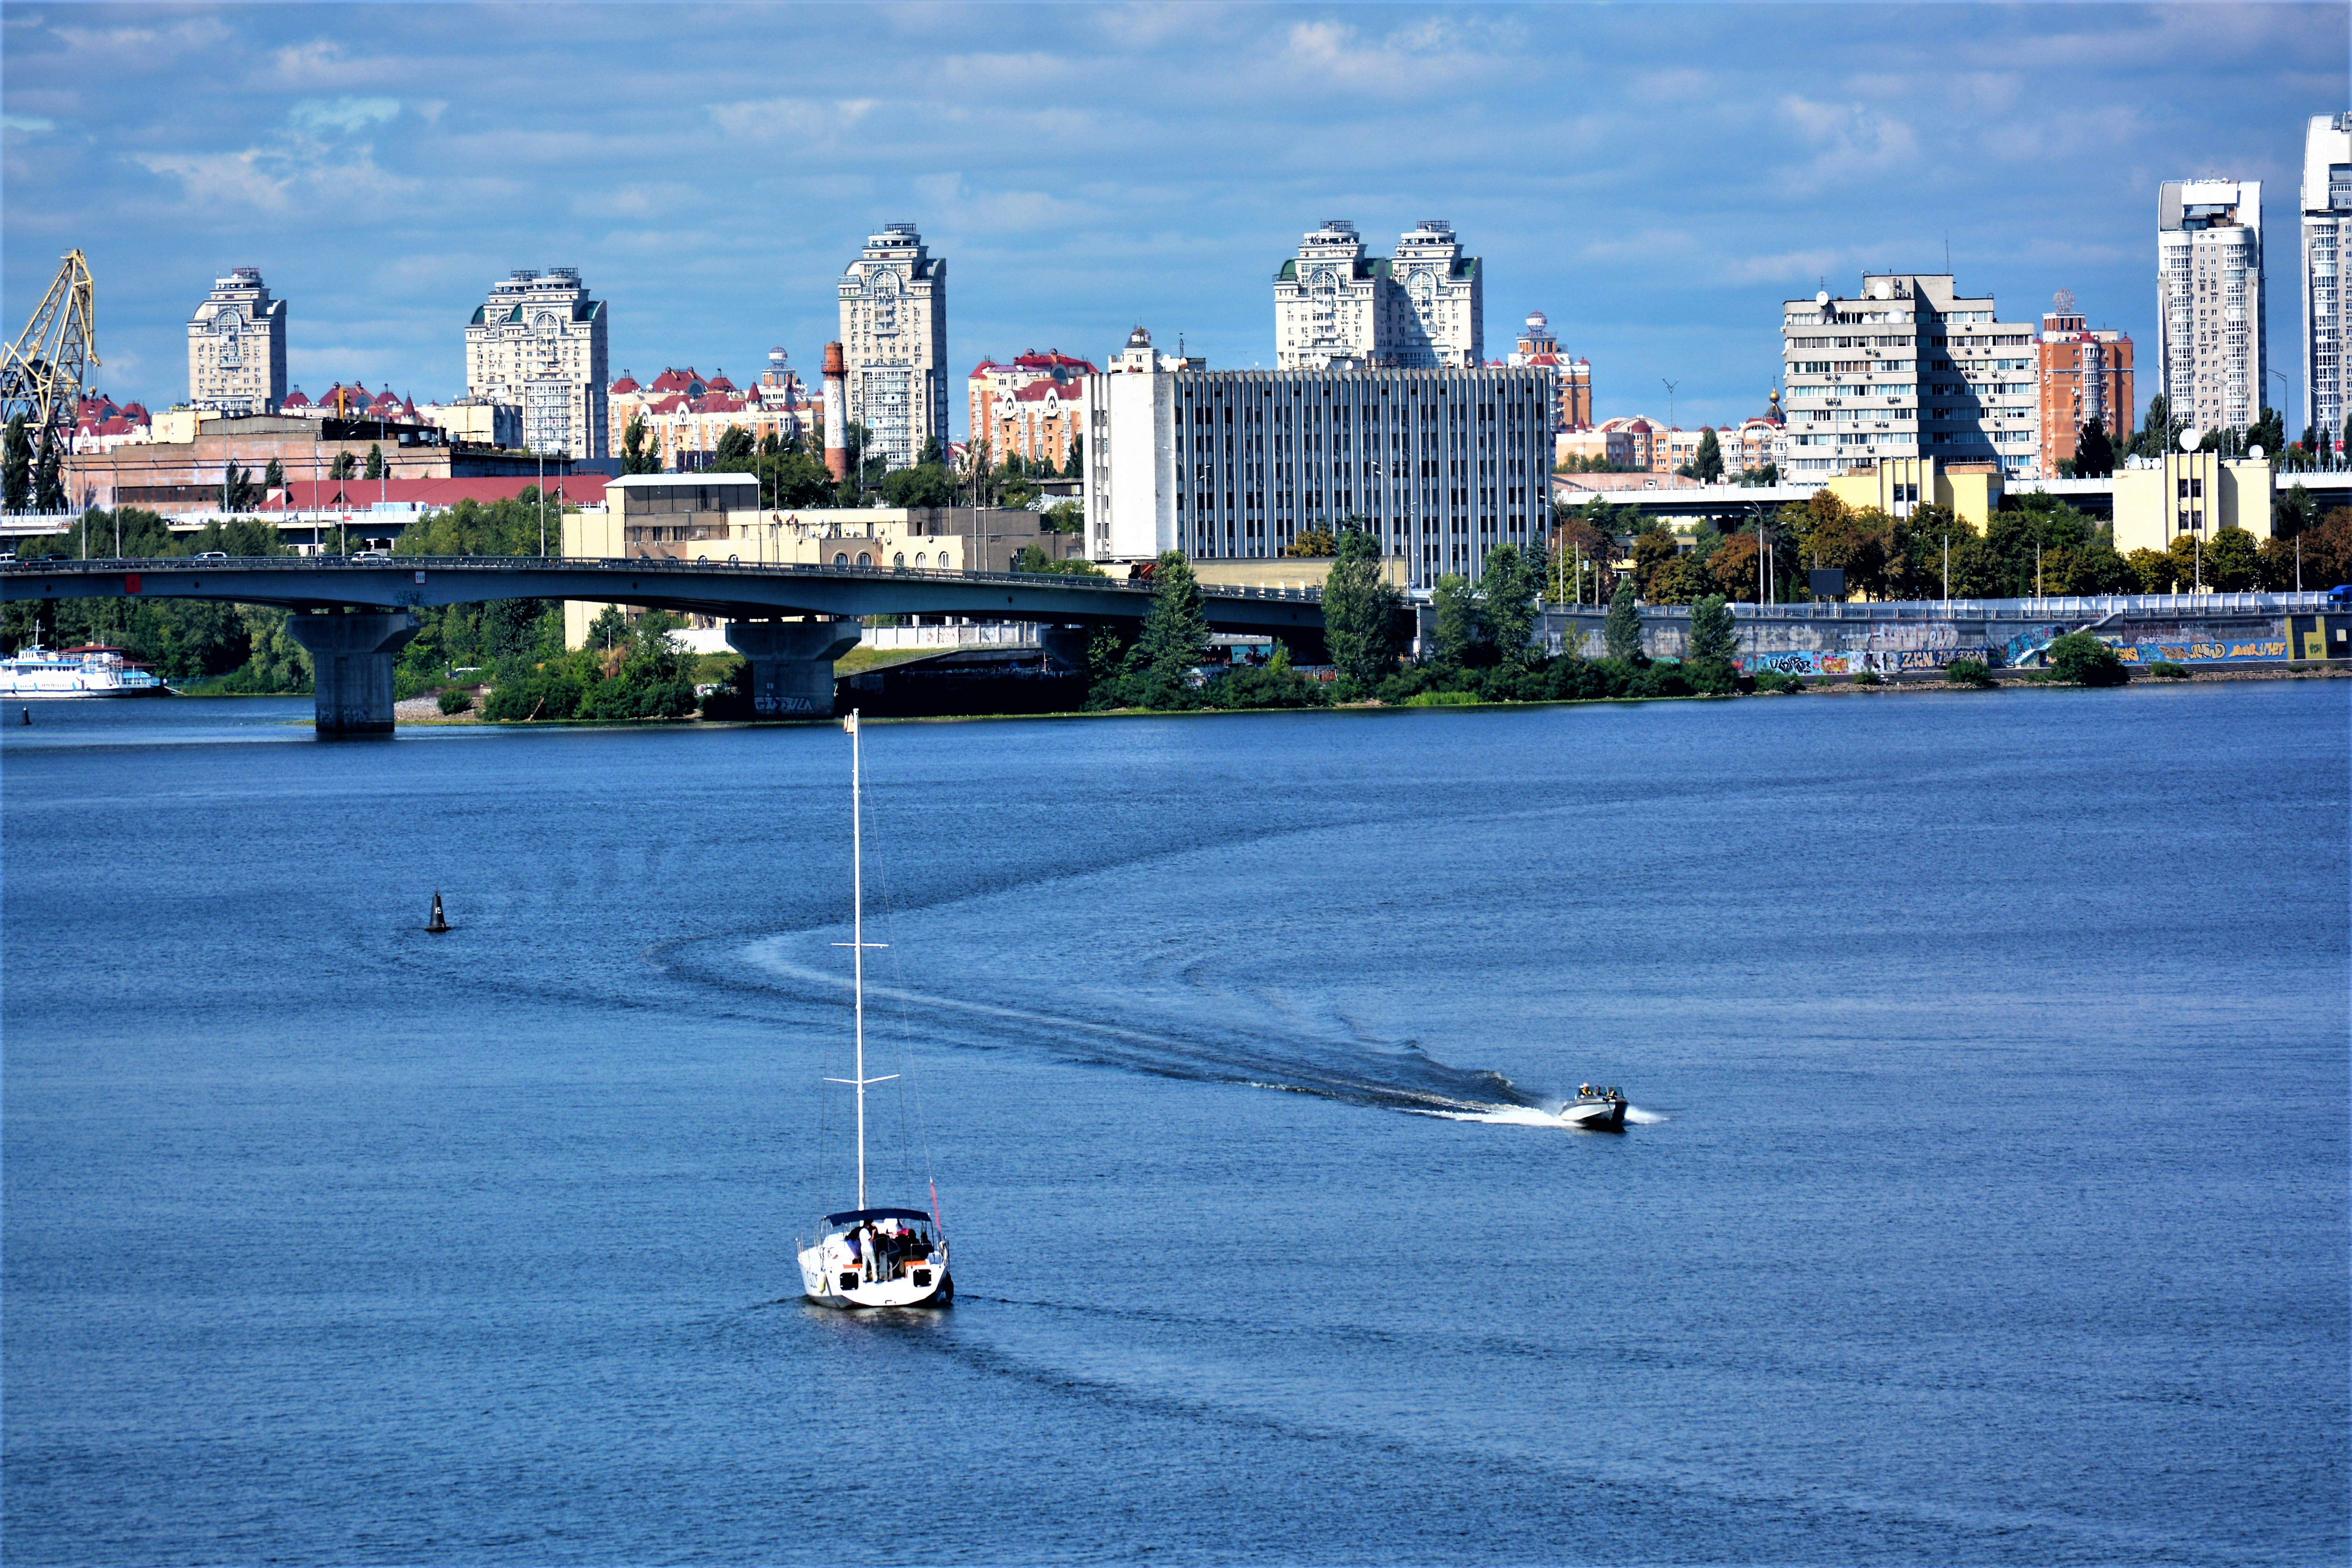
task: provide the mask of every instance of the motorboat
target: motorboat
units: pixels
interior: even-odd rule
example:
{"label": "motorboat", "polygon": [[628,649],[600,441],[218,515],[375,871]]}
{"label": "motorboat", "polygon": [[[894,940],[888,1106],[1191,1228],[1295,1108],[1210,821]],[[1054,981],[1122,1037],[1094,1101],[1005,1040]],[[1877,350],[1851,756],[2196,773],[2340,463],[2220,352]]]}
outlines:
{"label": "motorboat", "polygon": [[1560,1119],[1567,1124],[1585,1130],[1622,1132],[1628,1103],[1620,1090],[1614,1086],[1603,1087],[1587,1083],[1580,1085],[1576,1097],[1564,1104],[1559,1113]]}
{"label": "motorboat", "polygon": [[29,645],[0,662],[0,697],[23,698],[121,697],[163,695],[169,691],[164,682],[124,655],[124,650],[100,644],[87,644],[59,651]]}
{"label": "motorboat", "polygon": [[863,940],[861,763],[858,715],[854,709],[844,725],[851,739],[853,828],[852,883],[852,941],[853,965],[854,1078],[826,1081],[853,1086],[856,1104],[856,1207],[824,1215],[815,1243],[799,1248],[797,1255],[806,1297],[820,1304],[836,1308],[943,1307],[951,1304],[954,1291],[947,1238],[938,1218],[936,1186],[930,1187],[930,1209],[869,1205],[866,1128],[866,1089],[899,1077],[896,1073],[869,1078],[866,1071],[864,953],[883,944],[867,944]]}

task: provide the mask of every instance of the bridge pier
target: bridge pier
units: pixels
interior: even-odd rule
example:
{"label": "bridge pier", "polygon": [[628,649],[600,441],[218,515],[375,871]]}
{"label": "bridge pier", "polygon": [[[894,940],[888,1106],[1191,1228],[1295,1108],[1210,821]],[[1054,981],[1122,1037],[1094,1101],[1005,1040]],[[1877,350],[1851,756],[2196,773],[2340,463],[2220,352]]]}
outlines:
{"label": "bridge pier", "polygon": [[315,731],[321,737],[385,734],[394,732],[394,665],[398,651],[415,636],[420,623],[406,611],[389,613],[291,615],[287,622],[288,633],[310,653],[314,668]]}
{"label": "bridge pier", "polygon": [[760,717],[830,716],[835,709],[834,662],[856,645],[863,631],[856,619],[814,619],[796,622],[731,622],[725,631],[728,643],[745,657],[751,672],[751,689],[754,711]]}

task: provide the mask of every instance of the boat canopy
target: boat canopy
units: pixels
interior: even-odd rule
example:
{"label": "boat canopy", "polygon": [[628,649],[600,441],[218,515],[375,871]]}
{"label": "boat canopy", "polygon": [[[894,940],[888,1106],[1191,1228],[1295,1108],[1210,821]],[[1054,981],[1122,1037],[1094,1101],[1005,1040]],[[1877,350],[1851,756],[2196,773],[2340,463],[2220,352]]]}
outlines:
{"label": "boat canopy", "polygon": [[845,1225],[890,1218],[932,1224],[932,1217],[926,1212],[898,1207],[873,1207],[830,1214],[824,1217],[827,1225]]}

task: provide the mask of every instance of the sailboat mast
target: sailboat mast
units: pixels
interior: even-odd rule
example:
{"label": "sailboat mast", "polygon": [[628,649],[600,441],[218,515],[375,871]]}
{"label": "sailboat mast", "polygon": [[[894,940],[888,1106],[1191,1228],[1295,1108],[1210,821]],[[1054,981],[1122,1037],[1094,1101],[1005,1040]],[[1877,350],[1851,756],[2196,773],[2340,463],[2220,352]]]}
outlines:
{"label": "sailboat mast", "polygon": [[865,1118],[866,1081],[863,1060],[864,1008],[863,1001],[862,864],[862,828],[860,751],[861,739],[854,708],[849,727],[853,744],[853,951],[854,955],[857,1172],[857,1208],[866,1208]]}

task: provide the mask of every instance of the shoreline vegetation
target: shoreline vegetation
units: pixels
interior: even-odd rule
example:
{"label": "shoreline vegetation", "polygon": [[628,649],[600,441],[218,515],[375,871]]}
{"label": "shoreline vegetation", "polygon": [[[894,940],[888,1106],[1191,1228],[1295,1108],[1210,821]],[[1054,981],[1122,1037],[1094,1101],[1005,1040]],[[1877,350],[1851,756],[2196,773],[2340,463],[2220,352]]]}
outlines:
{"label": "shoreline vegetation", "polygon": [[[1499,544],[1487,553],[1480,582],[1448,573],[1433,585],[1427,633],[1415,655],[1412,612],[1383,574],[1379,542],[1361,528],[1317,536],[1335,557],[1322,593],[1328,664],[1305,671],[1279,641],[1265,664],[1217,664],[1192,564],[1173,550],[1150,564],[1153,601],[1142,623],[1089,633],[1065,712],[1122,713],[1461,706],[2047,685],[2103,685],[2138,680],[2259,679],[2305,674],[2305,665],[2213,669],[2126,665],[2096,636],[2075,632],[2051,644],[2048,670],[2005,671],[1958,659],[1941,675],[1821,677],[1740,672],[1729,598],[1754,598],[1758,535],[1705,530],[1685,551],[1653,519],[1601,502],[1559,513],[1551,550]],[[538,724],[673,721],[792,723],[754,715],[747,664],[734,653],[691,654],[667,634],[686,622],[664,611],[600,612],[581,649],[567,649],[560,601],[516,599],[419,610],[420,630],[394,663],[394,696],[404,722]],[[1840,559],[1890,598],[1926,595],[1924,526],[1951,529],[1953,588],[1983,591],[2042,580],[2073,592],[2148,585],[2181,565],[2142,560],[2139,581],[2126,581],[2088,519],[2043,496],[2005,509],[1984,537],[1940,516],[1884,539],[1876,513],[1852,514],[1827,495],[1781,511],[1782,548]],[[6,607],[8,640],[98,641],[122,646],[187,695],[305,695],[312,689],[309,654],[284,632],[287,612],[251,605],[99,600]],[[129,507],[92,513],[79,534],[22,541],[18,556],[291,554],[264,520],[237,518],[175,538],[155,514]],[[407,528],[393,554],[535,556],[544,537],[538,496],[529,491],[510,501],[463,501]],[[1610,579],[1595,571],[1594,553],[1616,549],[1620,525],[1630,526],[1634,570],[1615,579],[1600,657],[1543,653],[1531,643],[1546,604],[1595,602]],[[2282,508],[2323,577],[2352,568],[2352,508],[2314,521],[2296,513],[2292,493]],[[1686,657],[1653,661],[1641,649],[1641,608],[1650,603],[1691,606]],[[2238,563],[2219,537],[2200,565],[2207,580],[2271,571],[2266,557]],[[858,649],[835,665],[837,675],[870,672],[921,654]],[[939,717],[1019,716],[979,711]]]}

